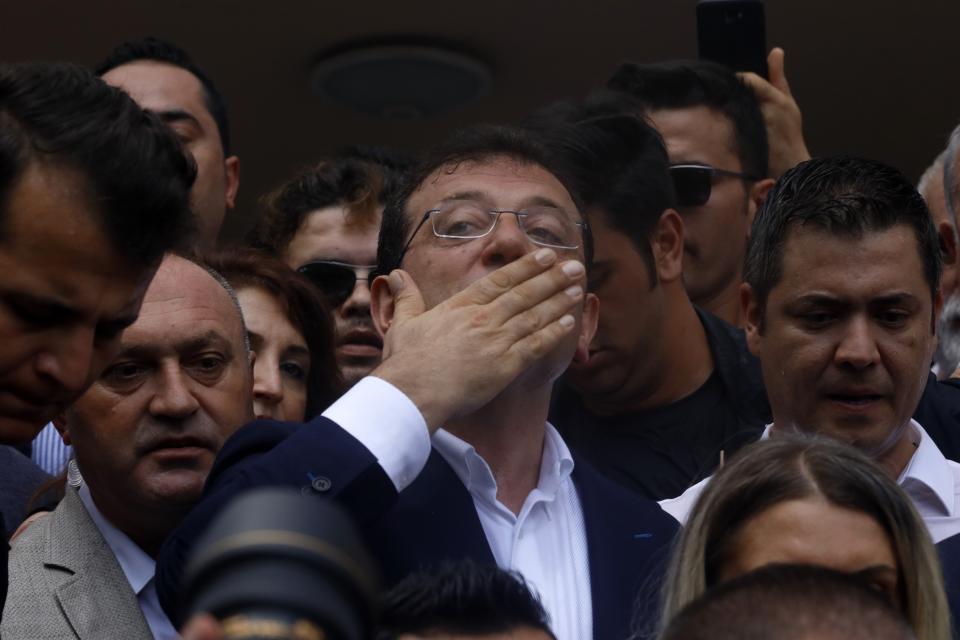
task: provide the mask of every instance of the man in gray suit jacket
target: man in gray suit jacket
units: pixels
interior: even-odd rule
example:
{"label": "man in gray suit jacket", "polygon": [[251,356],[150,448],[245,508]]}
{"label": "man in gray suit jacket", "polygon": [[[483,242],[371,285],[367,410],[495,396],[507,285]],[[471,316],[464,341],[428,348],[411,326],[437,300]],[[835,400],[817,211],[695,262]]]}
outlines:
{"label": "man in gray suit jacket", "polygon": [[105,638],[176,638],[176,632],[160,608],[153,582],[154,558],[164,538],[199,498],[206,476],[222,443],[238,426],[252,419],[251,359],[243,322],[234,294],[199,265],[178,257],[167,255],[146,294],[138,320],[122,335],[120,353],[93,385],[56,423],[66,441],[73,445],[82,480],[70,483],[64,500],[50,516],[31,526],[13,544],[10,560],[10,589],[0,629],[3,640],[33,637],[99,640]]}

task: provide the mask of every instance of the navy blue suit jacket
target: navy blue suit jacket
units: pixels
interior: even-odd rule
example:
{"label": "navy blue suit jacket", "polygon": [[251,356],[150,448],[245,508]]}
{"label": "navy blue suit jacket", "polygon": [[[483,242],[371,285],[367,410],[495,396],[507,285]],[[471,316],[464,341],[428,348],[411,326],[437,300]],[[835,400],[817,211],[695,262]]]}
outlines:
{"label": "navy blue suit jacket", "polygon": [[960,638],[960,534],[939,542],[936,546],[939,552],[948,601],[951,613],[953,628],[953,638]]}
{"label": "navy blue suit jacket", "polygon": [[[422,473],[400,494],[367,449],[335,423],[320,417],[305,426],[258,421],[241,429],[225,444],[208,478],[205,497],[165,543],[159,555],[156,581],[161,603],[176,625],[183,622],[177,599],[179,578],[193,543],[218,511],[238,493],[254,487],[278,485],[299,487],[304,493],[319,493],[336,499],[356,519],[381,567],[387,585],[420,568],[463,557],[490,564],[495,563],[470,495],[450,466],[433,450]],[[595,639],[612,640],[626,638],[633,629],[650,630],[654,624],[660,583],[669,547],[679,525],[654,502],[641,498],[601,476],[582,460],[576,459],[572,477],[581,500],[587,536]]]}

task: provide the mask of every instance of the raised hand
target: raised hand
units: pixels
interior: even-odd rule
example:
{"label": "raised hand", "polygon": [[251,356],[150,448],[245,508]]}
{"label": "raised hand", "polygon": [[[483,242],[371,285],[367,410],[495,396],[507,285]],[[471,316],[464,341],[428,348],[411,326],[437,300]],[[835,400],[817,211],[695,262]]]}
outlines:
{"label": "raised hand", "polygon": [[394,311],[384,335],[384,362],[371,374],[388,381],[405,393],[419,408],[431,432],[453,417],[473,411],[490,401],[526,368],[557,346],[576,326],[575,314],[584,295],[584,265],[574,260],[559,262],[555,250],[541,249],[497,270],[431,309],[426,311],[421,294],[411,276],[402,270],[393,271],[387,278],[374,283],[374,287],[388,286],[393,297]]}
{"label": "raised hand", "polygon": [[811,157],[804,140],[802,129],[802,115],[799,107],[791,92],[784,70],[784,50],[778,47],[769,52],[768,60],[769,81],[752,72],[745,72],[737,74],[752,90],[758,102],[766,124],[769,148],[769,177],[777,178],[790,168]]}

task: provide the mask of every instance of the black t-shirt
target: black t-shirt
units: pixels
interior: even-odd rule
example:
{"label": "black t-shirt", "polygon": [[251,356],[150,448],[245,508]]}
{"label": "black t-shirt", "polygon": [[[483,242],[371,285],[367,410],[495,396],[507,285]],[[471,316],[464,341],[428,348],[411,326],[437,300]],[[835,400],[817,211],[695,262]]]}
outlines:
{"label": "black t-shirt", "polygon": [[593,414],[585,407],[576,393],[561,381],[557,386],[551,404],[550,418],[571,448],[581,454],[604,474],[647,497],[658,500],[678,496],[691,485],[712,474],[720,461],[721,450],[727,459],[741,447],[758,439],[771,417],[758,360],[749,353],[743,331],[697,308],[698,316],[704,328],[714,364],[713,373],[701,387],[688,396],[669,405],[607,417]]}
{"label": "black t-shirt", "polygon": [[672,404],[648,410],[610,416],[598,416],[588,411],[570,388],[559,389],[560,397],[555,401],[552,418],[568,444],[612,479],[654,500],[679,496],[686,488],[712,473],[719,463],[721,450],[727,456],[746,442],[756,439],[756,432],[752,430],[738,438],[739,420],[726,398],[720,377],[715,370],[705,383],[693,393]]}

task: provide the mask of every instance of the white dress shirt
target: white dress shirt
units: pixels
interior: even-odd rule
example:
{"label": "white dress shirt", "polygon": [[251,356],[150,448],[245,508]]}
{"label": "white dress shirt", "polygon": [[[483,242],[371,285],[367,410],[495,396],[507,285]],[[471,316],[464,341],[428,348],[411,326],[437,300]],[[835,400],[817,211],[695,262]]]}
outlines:
{"label": "white dress shirt", "polygon": [[[927,527],[935,544],[960,532],[960,464],[945,458],[932,439],[916,421],[911,420],[911,427],[917,443],[917,448],[897,482],[911,500]],[[684,525],[710,477],[690,487],[678,497],[661,501],[660,506]],[[767,439],[772,425],[768,425],[760,439]]]}
{"label": "white dress shirt", "polygon": [[174,640],[180,637],[160,606],[154,582],[155,568],[155,561],[128,537],[105,518],[99,511],[94,503],[87,485],[83,483],[78,492],[80,498],[96,526],[104,538],[117,560],[129,584],[136,595],[139,606],[154,637],[158,640]]}
{"label": "white dress shirt", "polygon": [[[570,476],[574,464],[568,448],[554,428],[547,423],[538,485],[526,498],[518,516],[497,500],[497,483],[488,465],[469,443],[441,429],[433,436],[432,445],[451,466],[471,495],[487,540],[498,566],[520,573],[538,593],[551,620],[551,627],[559,640],[587,640],[592,638],[592,602],[586,533],[580,499]],[[323,413],[366,446],[393,481],[399,492],[410,485],[425,465],[431,449],[431,442],[425,422],[418,409],[402,392],[381,379],[367,376]]]}

